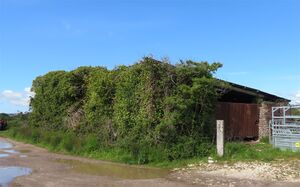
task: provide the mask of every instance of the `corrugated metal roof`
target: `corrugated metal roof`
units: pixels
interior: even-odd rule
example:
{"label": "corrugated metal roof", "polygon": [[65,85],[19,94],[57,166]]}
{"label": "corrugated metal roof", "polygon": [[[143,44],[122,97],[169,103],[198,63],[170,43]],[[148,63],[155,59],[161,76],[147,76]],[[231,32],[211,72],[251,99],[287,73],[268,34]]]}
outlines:
{"label": "corrugated metal roof", "polygon": [[246,94],[255,96],[262,99],[267,101],[286,102],[290,102],[291,100],[285,98],[272,94],[256,89],[242,85],[241,85],[227,81],[222,80],[218,79],[221,81],[228,84],[229,86],[224,89],[232,90]]}

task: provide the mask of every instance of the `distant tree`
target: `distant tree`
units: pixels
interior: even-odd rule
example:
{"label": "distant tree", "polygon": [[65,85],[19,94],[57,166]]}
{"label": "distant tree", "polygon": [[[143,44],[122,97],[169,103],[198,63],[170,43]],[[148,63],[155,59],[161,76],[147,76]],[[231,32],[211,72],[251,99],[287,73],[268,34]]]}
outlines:
{"label": "distant tree", "polygon": [[10,116],[9,115],[9,114],[4,113],[0,113],[0,119],[7,120],[8,120]]}

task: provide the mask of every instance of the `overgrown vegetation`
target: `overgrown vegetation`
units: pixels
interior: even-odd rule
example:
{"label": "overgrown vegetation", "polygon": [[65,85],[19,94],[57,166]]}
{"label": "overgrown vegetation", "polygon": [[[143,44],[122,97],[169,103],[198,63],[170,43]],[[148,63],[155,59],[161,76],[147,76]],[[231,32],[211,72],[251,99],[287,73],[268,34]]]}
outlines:
{"label": "overgrown vegetation", "polygon": [[[35,93],[35,97],[31,99],[31,112],[29,116],[29,126],[18,131],[20,138],[35,135],[32,141],[42,142],[56,145],[75,144],[64,147],[68,151],[80,151],[81,147],[72,148],[77,144],[84,147],[85,139],[92,139],[98,150],[120,150],[137,163],[144,164],[163,160],[168,161],[198,157],[206,157],[213,150],[214,138],[214,110],[218,96],[217,85],[221,84],[212,76],[222,64],[216,63],[210,64],[203,62],[183,61],[176,65],[172,65],[166,61],[162,62],[148,57],[131,66],[120,66],[111,71],[101,67],[81,67],[70,72],[62,71],[51,72],[37,78],[33,82],[32,89]],[[61,140],[51,132],[58,134],[62,133],[70,135],[69,140]],[[40,135],[40,131],[50,133],[54,140],[46,134]],[[17,130],[10,130],[13,137]],[[27,132],[32,134],[22,134]]]}
{"label": "overgrown vegetation", "polygon": [[[140,162],[131,155],[130,151],[127,151],[119,147],[104,147],[95,135],[96,134],[90,134],[82,136],[78,136],[73,132],[50,131],[46,131],[40,128],[33,128],[26,126],[16,124],[23,121],[18,114],[17,118],[10,122],[10,128],[6,131],[0,132],[0,135],[49,149],[51,151],[60,152],[92,158],[132,164],[139,164]],[[279,149],[274,148],[268,143],[267,139],[265,139],[258,143],[232,142],[227,142],[225,145],[225,155],[221,158],[217,156],[214,148],[209,149],[207,154],[212,157],[220,163],[226,162],[233,163],[239,161],[262,161],[267,162],[281,160],[300,159],[300,152],[294,152],[287,150],[283,151]],[[149,159],[147,165],[166,168],[184,167],[189,164],[193,164],[201,162],[207,162],[207,157],[194,157],[185,159],[167,160],[161,156],[159,150],[151,149],[148,153],[148,157]]]}
{"label": "overgrown vegetation", "polygon": [[36,94],[30,105],[32,110],[30,114],[21,114],[11,117],[2,113],[0,117],[8,120],[9,130],[0,134],[5,136],[37,145],[56,151],[95,158],[135,164],[148,164],[163,167],[175,167],[204,160],[211,156],[220,161],[258,160],[269,161],[280,158],[299,157],[299,153],[285,152],[273,148],[268,143],[264,142],[258,144],[226,143],[225,154],[224,158],[217,158],[215,151],[214,140],[215,125],[214,112],[216,102],[219,95],[217,89],[220,84],[212,75],[222,66],[218,63],[209,64],[205,62],[198,63],[191,61],[182,62],[174,66],[167,62],[160,62],[150,58],[144,58],[141,62],[128,67],[122,66],[111,70],[101,67],[81,67],[70,72],[60,71],[51,72],[34,80],[32,88]]}
{"label": "overgrown vegetation", "polygon": [[291,115],[293,115],[300,116],[300,108],[295,108],[291,109]]}
{"label": "overgrown vegetation", "polygon": [[294,152],[290,150],[280,150],[279,148],[275,148],[270,144],[267,142],[262,141],[258,143],[248,144],[244,142],[230,142],[225,145],[225,155],[223,158],[219,158],[220,161],[229,161],[233,162],[238,161],[265,161],[267,162],[282,159],[300,159],[300,152]]}
{"label": "overgrown vegetation", "polygon": [[0,113],[0,119],[4,120],[8,120],[10,116],[9,115],[4,113]]}

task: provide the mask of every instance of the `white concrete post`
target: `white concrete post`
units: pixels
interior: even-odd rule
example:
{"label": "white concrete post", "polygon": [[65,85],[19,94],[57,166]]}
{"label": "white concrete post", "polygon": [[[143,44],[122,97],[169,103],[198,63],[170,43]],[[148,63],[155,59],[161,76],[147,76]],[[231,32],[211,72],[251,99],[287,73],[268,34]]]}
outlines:
{"label": "white concrete post", "polygon": [[222,157],[224,154],[224,121],[222,120],[217,120],[217,152],[218,156]]}

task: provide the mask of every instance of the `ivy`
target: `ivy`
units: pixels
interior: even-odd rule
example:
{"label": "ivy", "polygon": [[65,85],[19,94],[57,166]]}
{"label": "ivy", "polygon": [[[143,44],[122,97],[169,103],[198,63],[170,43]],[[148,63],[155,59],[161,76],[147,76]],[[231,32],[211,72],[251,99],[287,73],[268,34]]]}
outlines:
{"label": "ivy", "polygon": [[36,95],[31,101],[30,125],[34,127],[55,130],[73,131],[78,134],[94,134],[98,137],[99,145],[106,147],[118,147],[128,151],[142,163],[148,162],[151,156],[151,150],[160,150],[164,157],[169,160],[207,155],[214,135],[214,124],[213,120],[215,106],[218,96],[216,88],[219,82],[212,76],[222,64],[216,63],[211,64],[204,62],[182,61],[178,64],[172,65],[167,61],[162,62],[146,56],[139,62],[131,66],[120,66],[111,71],[101,67],[81,67],[71,72],[59,71],[51,72],[34,80],[32,88]]}

